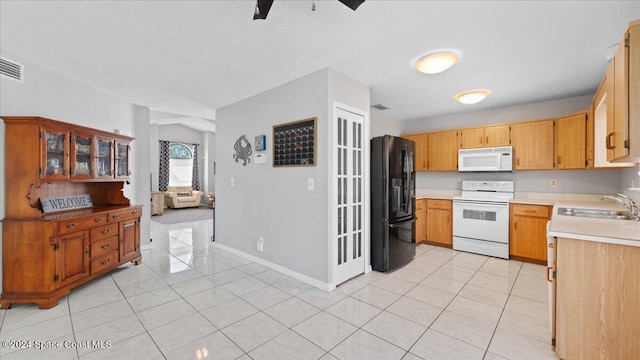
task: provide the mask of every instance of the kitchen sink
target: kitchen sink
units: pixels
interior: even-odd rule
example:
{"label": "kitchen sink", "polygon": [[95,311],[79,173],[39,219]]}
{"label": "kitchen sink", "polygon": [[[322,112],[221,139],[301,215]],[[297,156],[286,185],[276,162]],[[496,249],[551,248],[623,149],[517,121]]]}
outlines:
{"label": "kitchen sink", "polygon": [[598,209],[593,209],[571,208],[558,208],[558,214],[561,215],[567,216],[586,217],[590,218],[611,219],[621,219],[626,220],[630,219],[629,215],[627,211],[608,210]]}

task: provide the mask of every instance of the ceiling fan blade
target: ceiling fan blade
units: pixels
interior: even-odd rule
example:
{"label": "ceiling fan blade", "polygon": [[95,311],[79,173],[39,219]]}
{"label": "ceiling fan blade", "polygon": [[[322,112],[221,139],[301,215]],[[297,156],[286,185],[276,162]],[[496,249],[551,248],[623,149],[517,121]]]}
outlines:
{"label": "ceiling fan blade", "polygon": [[355,11],[361,4],[365,2],[365,0],[338,0],[342,3],[350,8]]}
{"label": "ceiling fan blade", "polygon": [[254,15],[253,20],[260,19],[266,19],[269,11],[272,5],[274,0],[257,0],[256,7],[254,13]]}

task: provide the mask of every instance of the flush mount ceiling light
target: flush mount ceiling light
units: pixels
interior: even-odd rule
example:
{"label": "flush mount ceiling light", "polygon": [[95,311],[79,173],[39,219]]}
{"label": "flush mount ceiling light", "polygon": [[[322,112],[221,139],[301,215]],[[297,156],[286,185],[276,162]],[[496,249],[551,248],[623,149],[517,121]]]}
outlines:
{"label": "flush mount ceiling light", "polygon": [[483,100],[490,95],[491,91],[484,89],[476,89],[478,90],[473,90],[460,93],[455,95],[454,98],[458,101],[464,104],[474,104],[479,102]]}
{"label": "flush mount ceiling light", "polygon": [[422,72],[428,74],[436,74],[442,72],[446,70],[459,61],[460,55],[455,52],[446,50],[448,51],[440,51],[436,53],[429,54],[422,57],[415,62],[414,66],[417,71]]}

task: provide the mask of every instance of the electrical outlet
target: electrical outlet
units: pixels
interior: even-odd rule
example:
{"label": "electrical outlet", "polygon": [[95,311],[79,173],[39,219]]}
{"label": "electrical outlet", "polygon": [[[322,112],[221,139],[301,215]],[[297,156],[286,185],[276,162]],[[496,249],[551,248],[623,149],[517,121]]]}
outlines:
{"label": "electrical outlet", "polygon": [[551,179],[550,184],[551,187],[556,187],[557,185],[557,180],[555,179]]}
{"label": "electrical outlet", "polygon": [[257,250],[261,252],[264,250],[264,238],[262,238],[260,237],[257,242],[256,245]]}
{"label": "electrical outlet", "polygon": [[235,179],[236,178],[232,177],[230,179],[230,187],[235,187]]}

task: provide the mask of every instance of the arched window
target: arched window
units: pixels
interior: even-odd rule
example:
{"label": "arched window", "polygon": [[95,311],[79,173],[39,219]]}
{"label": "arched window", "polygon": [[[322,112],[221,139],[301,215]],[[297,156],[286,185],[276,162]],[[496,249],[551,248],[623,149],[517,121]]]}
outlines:
{"label": "arched window", "polygon": [[190,146],[182,143],[171,143],[169,146],[169,163],[170,169],[169,186],[192,186],[193,161],[193,151]]}

